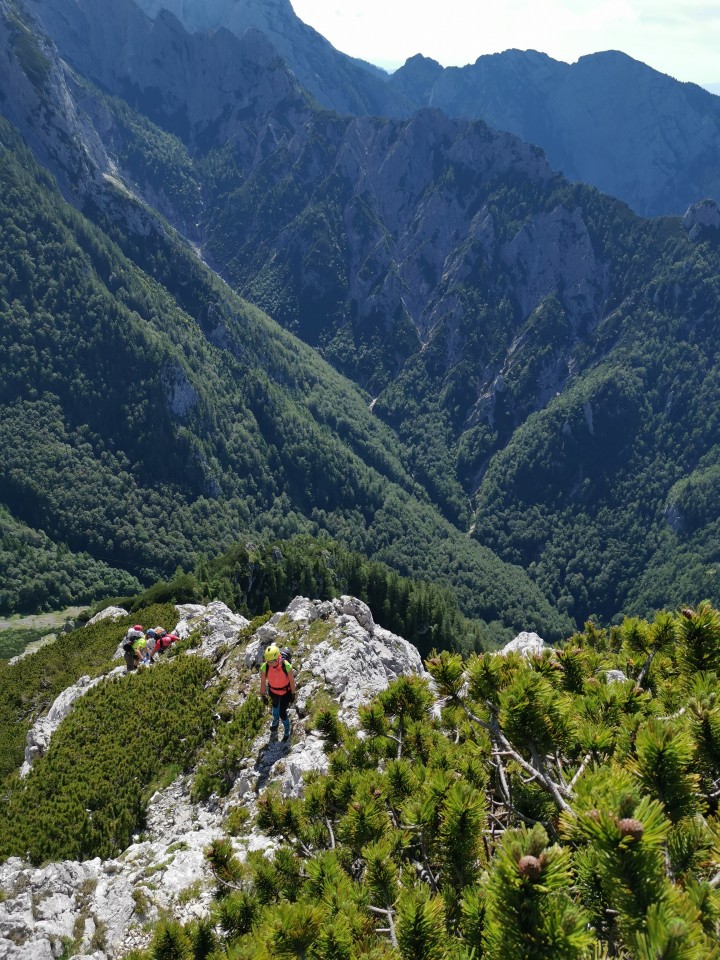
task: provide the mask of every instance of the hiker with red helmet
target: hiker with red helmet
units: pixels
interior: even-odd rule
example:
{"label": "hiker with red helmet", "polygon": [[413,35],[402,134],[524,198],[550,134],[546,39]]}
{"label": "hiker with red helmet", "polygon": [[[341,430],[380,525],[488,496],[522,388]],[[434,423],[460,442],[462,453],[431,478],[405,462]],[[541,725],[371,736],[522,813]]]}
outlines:
{"label": "hiker with red helmet", "polygon": [[122,646],[126,667],[126,672],[131,672],[135,670],[138,663],[138,659],[135,644],[143,635],[142,625],[136,625],[128,629]]}
{"label": "hiker with red helmet", "polygon": [[277,645],[271,644],[265,649],[264,662],[260,668],[260,695],[265,702],[270,697],[272,704],[272,720],[270,728],[272,733],[278,729],[279,721],[283,721],[284,733],[283,740],[287,741],[290,737],[290,720],[287,715],[287,708],[294,698],[295,692],[295,681],[292,665],[283,656]]}

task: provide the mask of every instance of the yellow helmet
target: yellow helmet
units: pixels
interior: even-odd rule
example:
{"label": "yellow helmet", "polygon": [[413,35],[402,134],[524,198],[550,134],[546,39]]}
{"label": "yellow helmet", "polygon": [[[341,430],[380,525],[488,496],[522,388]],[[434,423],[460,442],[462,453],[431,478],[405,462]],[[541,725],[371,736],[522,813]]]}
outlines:
{"label": "yellow helmet", "polygon": [[265,662],[270,662],[274,661],[279,658],[280,654],[280,650],[276,644],[272,644],[266,647],[264,656]]}

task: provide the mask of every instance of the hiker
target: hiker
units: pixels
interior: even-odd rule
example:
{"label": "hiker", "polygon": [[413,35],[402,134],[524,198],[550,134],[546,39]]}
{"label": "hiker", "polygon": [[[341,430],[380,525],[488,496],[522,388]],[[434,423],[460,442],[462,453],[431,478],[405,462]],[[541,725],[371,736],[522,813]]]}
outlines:
{"label": "hiker", "polygon": [[287,741],[290,737],[290,720],[287,715],[287,708],[294,699],[295,691],[295,681],[292,666],[282,655],[280,650],[275,644],[271,644],[265,649],[264,662],[260,668],[260,695],[266,703],[269,695],[272,703],[272,714],[271,731],[276,731],[281,719],[283,723],[284,731],[283,741]]}
{"label": "hiker", "polygon": [[176,638],[174,634],[167,633],[164,628],[157,626],[159,627],[154,628],[155,638],[155,644],[152,652],[152,656],[160,655],[166,651],[174,641]]}
{"label": "hiker", "polygon": [[134,645],[135,641],[139,638],[140,632],[134,627],[128,629],[122,647],[127,673],[134,671],[136,668],[136,657]]}
{"label": "hiker", "polygon": [[141,625],[137,625],[132,629],[136,633],[136,637],[133,643],[133,647],[135,655],[135,667],[138,668],[141,662],[147,662],[147,639],[145,634]]}

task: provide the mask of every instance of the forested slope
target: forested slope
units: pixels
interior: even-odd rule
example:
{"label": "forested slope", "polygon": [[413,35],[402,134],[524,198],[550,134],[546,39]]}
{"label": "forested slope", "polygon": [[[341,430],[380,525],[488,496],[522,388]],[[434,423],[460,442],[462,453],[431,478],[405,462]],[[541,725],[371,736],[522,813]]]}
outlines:
{"label": "forested slope", "polygon": [[123,569],[148,582],[202,556],[212,556],[247,534],[279,536],[322,529],[406,572],[447,581],[463,575],[462,602],[469,614],[515,627],[532,625],[557,635],[563,624],[522,571],[502,565],[486,550],[471,544],[438,515],[404,466],[406,455],[394,436],[369,413],[366,396],[258,311],[238,299],[169,231],[144,250],[147,264],[162,276],[172,267],[178,298],[127,259],[112,241],[65,202],[7,125],[2,126],[0,223],[1,380],[0,496],[13,515],[28,526],[45,531],[54,541]]}
{"label": "forested slope", "polygon": [[[4,2],[0,68],[17,94],[5,106],[87,220],[52,200],[53,213],[35,197],[44,179],[24,158],[8,181],[5,300],[8,362],[0,434],[12,463],[1,476],[3,495],[16,518],[147,581],[252,534],[279,536],[323,530],[404,573],[453,583],[467,613],[494,620],[502,607],[514,626],[611,618],[707,597],[719,603],[716,554],[715,428],[720,212],[710,201],[677,218],[642,220],[620,202],[556,174],[538,149],[477,121],[455,121],[428,109],[406,121],[344,117],[318,109],[267,44],[186,34],[172,18],[158,18],[152,29],[159,58],[144,65],[131,43],[125,59],[73,59],[124,101],[108,96],[61,61],[51,41]],[[228,281],[370,391],[355,389],[215,279],[167,222],[190,240]],[[478,543],[528,572],[485,577]],[[210,94],[230,77],[238,95],[225,110]],[[544,601],[561,611],[538,620],[531,611]],[[74,490],[69,500],[50,491],[57,478]],[[88,4],[82,15],[96,20],[100,8]],[[203,68],[207,86],[188,83]],[[113,425],[111,443],[99,423]],[[157,536],[172,545],[158,552]]]}
{"label": "forested slope", "polygon": [[[401,125],[377,120],[350,121],[311,110],[288,94],[274,113],[256,115],[252,140],[193,153],[179,141],[113,101],[115,147],[138,190],[159,194],[162,182],[178,184],[175,220],[199,219],[205,252],[228,279],[376,395],[372,411],[395,431],[407,451],[406,466],[446,517],[512,562],[525,565],[548,599],[580,623],[592,615],[607,619],[707,597],[720,602],[714,564],[714,427],[720,216],[711,202],[681,218],[643,220],[613,198],[553,175],[540,156],[478,124],[454,125],[428,111]],[[142,262],[143,247],[135,241],[132,256]],[[360,136],[367,146],[361,157],[355,145]],[[253,145],[272,144],[259,154]]]}

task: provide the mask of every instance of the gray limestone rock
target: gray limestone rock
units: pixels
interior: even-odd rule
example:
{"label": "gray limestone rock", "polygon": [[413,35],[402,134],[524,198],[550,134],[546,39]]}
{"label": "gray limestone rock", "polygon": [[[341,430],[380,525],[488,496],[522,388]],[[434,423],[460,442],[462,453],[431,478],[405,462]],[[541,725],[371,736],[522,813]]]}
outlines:
{"label": "gray limestone rock", "polygon": [[174,631],[180,639],[185,639],[194,631],[199,631],[202,639],[198,652],[204,656],[213,657],[221,646],[236,640],[241,631],[250,623],[245,617],[233,613],[226,604],[216,600],[205,606],[193,604],[178,605],[176,608],[181,618]]}
{"label": "gray limestone rock", "polygon": [[604,675],[607,683],[610,684],[620,682],[626,682],[627,678],[622,670],[610,670],[604,671]]}
{"label": "gray limestone rock", "polygon": [[86,626],[89,626],[107,619],[116,620],[128,616],[128,612],[123,608],[115,606],[109,606],[104,609],[88,620]]}
{"label": "gray limestone rock", "polygon": [[700,239],[707,228],[714,230],[720,229],[720,210],[715,200],[706,199],[690,206],[683,217],[682,223],[692,241]]}
{"label": "gray limestone rock", "polygon": [[506,655],[512,653],[521,653],[524,657],[536,656],[553,649],[537,634],[533,632],[522,632],[502,648],[498,653],[502,655]]}

